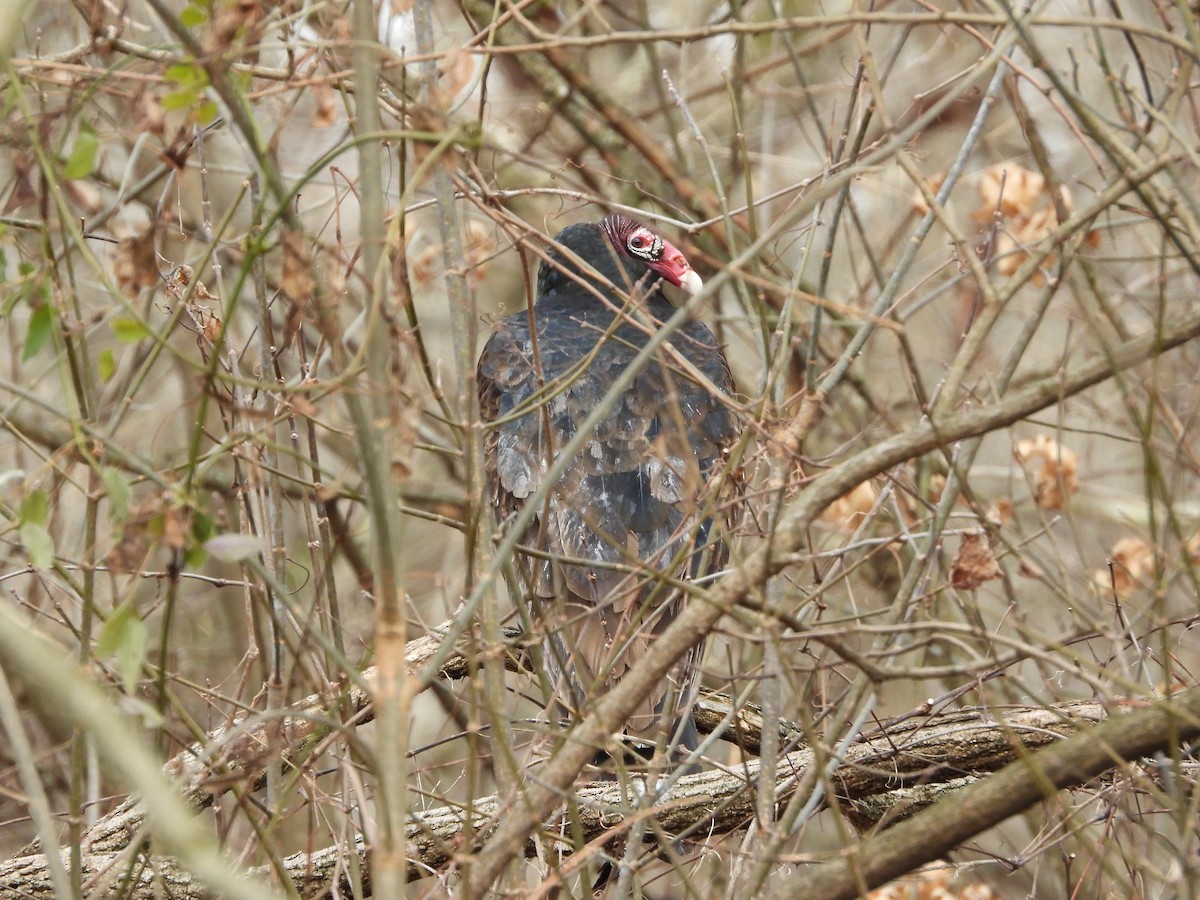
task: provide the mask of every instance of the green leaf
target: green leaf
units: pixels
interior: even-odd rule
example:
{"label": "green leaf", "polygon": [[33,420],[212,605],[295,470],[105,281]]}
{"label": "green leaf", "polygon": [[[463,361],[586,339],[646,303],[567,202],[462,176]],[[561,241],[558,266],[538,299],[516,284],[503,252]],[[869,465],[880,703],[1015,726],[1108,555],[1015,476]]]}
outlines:
{"label": "green leaf", "polygon": [[21,541],[31,565],[40,570],[48,570],[53,567],[54,557],[54,547],[53,540],[47,528],[43,525],[32,522],[23,522],[19,528],[19,534]]}
{"label": "green leaf", "polygon": [[36,307],[30,317],[22,354],[22,361],[27,361],[36,355],[46,344],[50,338],[52,327],[52,312],[49,304],[41,303]]}
{"label": "green leaf", "polygon": [[185,27],[194,28],[200,26],[208,21],[208,15],[206,11],[194,5],[189,5],[180,12],[180,21]]}
{"label": "green leaf", "polygon": [[10,290],[2,308],[0,308],[0,316],[6,317],[10,315],[17,302],[22,300],[29,301],[34,294],[35,289],[29,277],[34,271],[32,265],[25,261],[18,261],[17,266],[17,278],[11,280],[6,287],[16,283],[17,290]]}
{"label": "green leaf", "polygon": [[176,111],[190,108],[194,104],[200,93],[198,90],[191,88],[185,88],[170,93],[162,97],[160,104],[164,110],[171,111]]}
{"label": "green leaf", "polygon": [[112,611],[104,623],[98,638],[96,652],[103,657],[110,657],[116,653],[127,631],[129,620],[136,617],[136,613],[130,602],[126,602]]}
{"label": "green leaf", "polygon": [[46,570],[52,567],[54,559],[54,549],[53,540],[47,528],[49,513],[48,494],[43,490],[38,489],[29,492],[23,500],[20,510],[20,525],[18,531],[20,539],[31,565],[40,570]]}
{"label": "green leaf", "polygon": [[194,509],[191,522],[191,536],[192,540],[199,543],[203,543],[213,536],[215,531],[215,524],[213,518],[199,509]]}
{"label": "green leaf", "polygon": [[207,82],[207,76],[203,69],[192,61],[188,63],[179,63],[168,66],[165,72],[165,78],[181,86],[202,85]]}
{"label": "green leaf", "polygon": [[114,522],[121,523],[127,517],[131,492],[131,485],[125,476],[120,470],[110,467],[103,467],[101,477],[105,487],[110,506],[109,515]]}
{"label": "green leaf", "polygon": [[48,493],[41,489],[36,489],[27,493],[22,502],[19,515],[22,522],[27,522],[44,526],[48,523],[49,513]]}
{"label": "green leaf", "polygon": [[215,533],[215,524],[212,517],[198,509],[194,509],[192,517],[187,550],[185,557],[185,566],[189,568],[198,568],[204,563],[208,556],[206,543]]}
{"label": "green leaf", "polygon": [[110,327],[117,340],[123,343],[135,343],[143,338],[148,337],[150,333],[144,324],[138,320],[130,317],[120,317],[110,322]]}
{"label": "green leaf", "polygon": [[217,118],[218,112],[218,108],[216,103],[212,101],[205,101],[198,107],[196,115],[197,121],[200,125],[205,125],[209,124]]}
{"label": "green leaf", "polygon": [[203,544],[196,544],[189,547],[184,556],[184,568],[191,570],[198,569],[203,566],[208,556]]}
{"label": "green leaf", "polygon": [[115,357],[111,349],[107,349],[101,352],[98,363],[98,369],[101,380],[106,383],[110,381],[116,371],[116,366]]}
{"label": "green leaf", "polygon": [[65,165],[63,174],[66,179],[70,180],[83,178],[91,175],[95,168],[97,153],[99,146],[99,141],[97,136],[90,126],[81,125]]}
{"label": "green leaf", "polygon": [[97,647],[98,653],[103,657],[114,657],[126,692],[133,693],[146,658],[147,628],[130,601],[115,609],[105,623],[100,634]]}
{"label": "green leaf", "polygon": [[168,81],[177,86],[159,100],[163,109],[174,111],[187,110],[201,104],[200,111],[203,116],[206,107],[212,106],[215,116],[215,105],[204,103],[204,91],[210,84],[207,72],[195,62],[176,64],[168,67],[165,74]]}

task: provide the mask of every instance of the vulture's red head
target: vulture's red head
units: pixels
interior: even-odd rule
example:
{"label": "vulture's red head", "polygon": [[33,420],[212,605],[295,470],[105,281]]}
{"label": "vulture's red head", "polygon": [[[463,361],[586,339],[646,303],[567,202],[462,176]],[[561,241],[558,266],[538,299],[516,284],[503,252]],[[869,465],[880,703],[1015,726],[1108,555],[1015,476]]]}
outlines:
{"label": "vulture's red head", "polygon": [[[538,271],[538,302],[569,303],[591,295],[579,285],[577,279],[594,280],[596,273],[603,279],[600,287],[610,284],[624,290],[651,276],[650,282],[660,277],[692,296],[704,285],[680,251],[660,236],[640,223],[622,216],[611,216],[598,223],[582,223],[569,226],[556,235],[547,260]],[[581,270],[576,261],[581,259],[590,268]]]}
{"label": "vulture's red head", "polygon": [[703,282],[682,253],[670,243],[641,223],[620,215],[612,215],[600,221],[599,226],[619,251],[632,259],[641,261],[645,266],[691,296],[702,290]]}

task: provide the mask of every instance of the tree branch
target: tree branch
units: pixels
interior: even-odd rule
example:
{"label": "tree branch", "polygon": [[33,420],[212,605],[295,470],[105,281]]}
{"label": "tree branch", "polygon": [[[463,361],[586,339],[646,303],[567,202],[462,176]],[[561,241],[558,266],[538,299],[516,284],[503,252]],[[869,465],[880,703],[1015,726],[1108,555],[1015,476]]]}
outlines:
{"label": "tree branch", "polygon": [[[955,839],[921,832],[921,837],[896,837],[907,822],[871,841],[890,839],[889,867],[872,865],[867,875],[874,885],[939,855],[967,837],[1052,794],[1042,777],[1059,787],[1081,784],[1104,770],[1200,735],[1200,689],[1146,709],[1110,718],[1104,705],[1094,702],[1003,711],[965,710],[905,722],[849,747],[834,774],[838,802],[864,813],[868,799],[884,810],[915,786],[962,782],[962,773],[1003,772],[953,792],[952,808],[930,817]],[[745,827],[754,819],[760,772],[758,760],[740,766],[686,776],[655,802],[654,817],[665,832],[725,833]],[[556,842],[563,859],[587,842],[621,835],[637,815],[638,799],[616,782],[598,782],[576,786],[572,838]],[[461,839],[469,832],[465,811],[457,806],[442,806],[412,815],[406,829],[409,880],[424,878],[460,858]],[[132,865],[129,850],[92,851],[84,856],[84,883],[129,876],[128,897],[156,897],[155,878],[171,885],[178,897],[211,898],[173,859],[157,857]],[[286,858],[283,862],[296,890],[304,896],[330,896],[335,881],[346,890],[345,872],[365,867],[367,849],[360,840]],[[0,890],[35,897],[53,897],[46,857],[37,853],[0,864]],[[804,747],[780,758],[774,788],[777,807],[784,807],[811,767],[824,765],[825,755]],[[474,800],[469,831],[486,833],[510,810],[495,796]],[[849,862],[840,861],[815,871],[824,881],[801,896],[855,896],[853,880],[850,893],[833,893],[835,876],[846,880]],[[563,834],[560,810],[542,825],[548,834]],[[983,805],[964,801],[978,792],[993,798]],[[873,842],[866,843],[860,858],[874,861]],[[535,841],[526,839],[522,855],[534,856]],[[347,859],[357,855],[358,867]]]}
{"label": "tree branch", "polygon": [[944,854],[972,836],[1041,801],[1052,799],[1058,790],[1082,784],[1101,773],[1143,756],[1170,750],[1200,735],[1200,689],[1194,688],[1142,710],[1121,715],[1058,744],[1027,756],[1003,771],[957,792],[950,803],[943,801],[853,848],[846,857],[810,870],[788,886],[799,897],[819,897],[825,900],[851,900],[859,895],[861,883],[872,888]]}

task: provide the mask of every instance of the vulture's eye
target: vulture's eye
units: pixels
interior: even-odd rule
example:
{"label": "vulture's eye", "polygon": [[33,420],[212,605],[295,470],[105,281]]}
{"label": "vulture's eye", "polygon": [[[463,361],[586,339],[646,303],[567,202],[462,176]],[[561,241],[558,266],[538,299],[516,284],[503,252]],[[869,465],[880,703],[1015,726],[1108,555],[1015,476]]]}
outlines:
{"label": "vulture's eye", "polygon": [[629,237],[627,241],[628,251],[633,255],[643,259],[656,260],[661,256],[663,245],[661,239],[655,236],[645,229],[641,229]]}

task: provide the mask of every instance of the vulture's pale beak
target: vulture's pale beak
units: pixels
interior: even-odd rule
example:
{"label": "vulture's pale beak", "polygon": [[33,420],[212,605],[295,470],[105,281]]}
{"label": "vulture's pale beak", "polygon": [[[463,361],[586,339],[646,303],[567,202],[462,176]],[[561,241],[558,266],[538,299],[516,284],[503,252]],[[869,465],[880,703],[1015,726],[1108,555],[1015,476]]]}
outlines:
{"label": "vulture's pale beak", "polygon": [[680,280],[679,287],[690,296],[694,296],[702,290],[704,285],[702,278],[693,270],[689,268],[683,275]]}
{"label": "vulture's pale beak", "polygon": [[700,276],[694,271],[684,255],[670,243],[663,241],[663,248],[660,258],[655,262],[650,263],[651,268],[672,284],[680,288],[691,297],[697,294],[703,287],[703,282]]}

